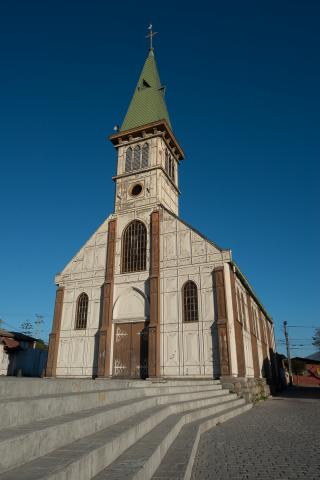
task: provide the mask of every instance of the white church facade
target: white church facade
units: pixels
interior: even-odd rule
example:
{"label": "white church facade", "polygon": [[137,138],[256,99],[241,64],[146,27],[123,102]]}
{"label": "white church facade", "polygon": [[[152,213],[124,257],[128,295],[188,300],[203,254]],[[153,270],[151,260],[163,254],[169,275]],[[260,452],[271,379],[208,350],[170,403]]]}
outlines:
{"label": "white church facade", "polygon": [[231,251],[217,246],[179,217],[179,165],[185,156],[172,130],[157,69],[154,52],[151,47],[123,124],[110,138],[117,152],[117,162],[114,212],[109,216],[56,278],[57,290],[53,325],[49,343],[49,351],[46,375],[55,377],[114,377],[119,378],[200,377],[273,378],[272,365],[275,348],[273,322],[246,279],[232,259]]}

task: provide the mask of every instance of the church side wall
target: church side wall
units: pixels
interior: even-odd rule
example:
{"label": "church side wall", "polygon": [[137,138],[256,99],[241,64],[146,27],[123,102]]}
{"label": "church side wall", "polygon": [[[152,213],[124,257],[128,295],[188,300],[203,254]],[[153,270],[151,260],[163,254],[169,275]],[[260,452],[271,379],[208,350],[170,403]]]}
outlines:
{"label": "church side wall", "polygon": [[[161,330],[161,374],[165,376],[211,376],[219,374],[219,356],[216,331],[213,280],[213,269],[228,260],[229,253],[221,251],[167,211],[163,211],[160,232],[160,253]],[[183,322],[182,287],[188,279],[194,281],[198,289],[198,300],[199,322]]]}
{"label": "church side wall", "polygon": [[[61,273],[56,278],[57,283],[65,288],[62,312],[61,327],[58,353],[56,375],[62,377],[68,376],[73,377],[91,376],[96,374],[97,368],[98,341],[97,336],[99,325],[101,290],[105,275],[108,221],[107,219]],[[77,299],[83,291],[89,296],[87,324],[86,329],[75,329]]]}

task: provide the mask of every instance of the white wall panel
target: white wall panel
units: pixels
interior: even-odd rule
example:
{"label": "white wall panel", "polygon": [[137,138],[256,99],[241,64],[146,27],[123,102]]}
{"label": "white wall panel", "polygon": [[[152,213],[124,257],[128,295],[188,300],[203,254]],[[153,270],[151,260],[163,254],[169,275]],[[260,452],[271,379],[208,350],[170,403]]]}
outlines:
{"label": "white wall panel", "polygon": [[185,366],[198,365],[199,363],[199,337],[198,332],[186,331],[184,331],[184,364]]}
{"label": "white wall panel", "polygon": [[179,364],[179,351],[178,332],[176,331],[164,334],[164,366],[178,366]]}

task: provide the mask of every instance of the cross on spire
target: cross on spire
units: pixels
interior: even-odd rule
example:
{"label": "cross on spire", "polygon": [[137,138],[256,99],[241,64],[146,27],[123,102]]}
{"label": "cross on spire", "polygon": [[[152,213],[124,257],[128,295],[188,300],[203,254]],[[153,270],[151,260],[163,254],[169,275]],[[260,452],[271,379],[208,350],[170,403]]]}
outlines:
{"label": "cross on spire", "polygon": [[153,37],[160,32],[153,32],[153,28],[152,24],[149,24],[148,28],[149,32],[147,36],[145,37],[150,39],[150,45],[149,49],[152,50],[153,50]]}

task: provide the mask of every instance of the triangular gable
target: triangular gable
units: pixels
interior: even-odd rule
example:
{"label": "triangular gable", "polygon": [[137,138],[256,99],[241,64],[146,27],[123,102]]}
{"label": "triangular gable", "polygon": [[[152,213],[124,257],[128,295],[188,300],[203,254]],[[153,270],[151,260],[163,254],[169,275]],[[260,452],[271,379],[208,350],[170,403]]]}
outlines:
{"label": "triangular gable", "polygon": [[95,232],[68,263],[61,272],[57,274],[55,280],[58,285],[65,279],[70,278],[70,276],[80,274],[84,271],[89,271],[95,268],[99,269],[104,267],[105,259],[105,254],[107,246],[107,239],[109,216],[100,226]]}

